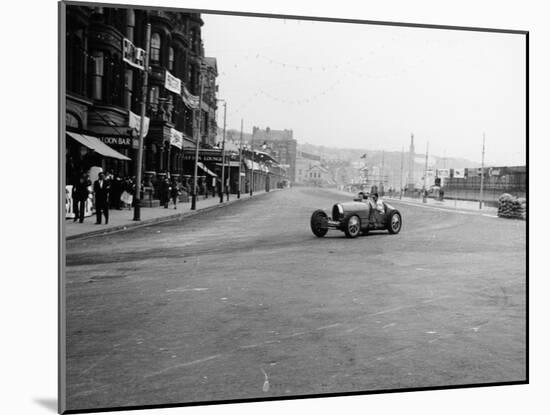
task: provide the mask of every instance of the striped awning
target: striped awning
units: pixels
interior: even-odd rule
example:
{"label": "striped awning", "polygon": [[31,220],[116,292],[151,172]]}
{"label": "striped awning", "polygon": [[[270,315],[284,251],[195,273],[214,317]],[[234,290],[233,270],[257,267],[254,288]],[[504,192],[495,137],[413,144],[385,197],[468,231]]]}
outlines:
{"label": "striped awning", "polygon": [[197,165],[200,168],[206,173],[213,177],[217,177],[217,174],[213,172],[205,166],[202,162],[198,162]]}
{"label": "striped awning", "polygon": [[88,148],[93,150],[99,154],[105,157],[113,158],[121,160],[132,160],[124,155],[116,151],[107,145],[97,138],[92,136],[85,135],[72,132],[67,132],[67,135],[80,143]]}

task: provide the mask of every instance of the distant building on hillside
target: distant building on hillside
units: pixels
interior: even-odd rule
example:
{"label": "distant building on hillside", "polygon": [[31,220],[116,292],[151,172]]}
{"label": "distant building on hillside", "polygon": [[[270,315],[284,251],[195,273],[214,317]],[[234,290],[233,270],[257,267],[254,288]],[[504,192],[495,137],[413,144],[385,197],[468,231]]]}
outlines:
{"label": "distant building on hillside", "polygon": [[320,165],[314,165],[308,169],[307,173],[307,183],[316,186],[323,186],[328,185],[335,184],[330,177],[329,170],[324,167]]}
{"label": "distant building on hillside", "polygon": [[299,151],[298,150],[296,158],[296,178],[295,182],[298,183],[304,184],[308,182],[309,176],[309,170],[313,167],[321,164],[321,157],[310,153]]}

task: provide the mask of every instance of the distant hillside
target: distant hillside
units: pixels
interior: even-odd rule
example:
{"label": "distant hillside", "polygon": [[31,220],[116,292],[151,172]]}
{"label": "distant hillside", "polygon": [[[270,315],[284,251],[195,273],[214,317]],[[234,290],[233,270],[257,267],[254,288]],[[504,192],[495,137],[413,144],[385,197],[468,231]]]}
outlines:
{"label": "distant hillside", "polygon": [[[350,149],[320,146],[307,143],[303,144],[298,143],[298,150],[318,155],[325,160],[343,160],[351,162],[359,161],[363,161],[368,165],[381,166],[384,158],[384,166],[393,169],[399,170],[401,165],[401,151],[377,151],[365,149]],[[443,157],[435,155],[429,155],[429,168],[458,168],[479,167],[480,163],[461,158]],[[420,164],[422,169],[424,168],[425,154],[416,152],[415,157],[415,164]],[[408,163],[408,151],[406,150],[404,154],[404,169],[407,169]],[[366,158],[360,159],[363,154],[366,154]]]}
{"label": "distant hillside", "polygon": [[[402,153],[399,151],[377,151],[365,149],[350,149],[320,146],[307,143],[303,144],[299,143],[297,150],[313,154],[318,155],[330,166],[337,160],[348,163],[345,176],[350,177],[354,175],[352,167],[352,163],[356,164],[361,163],[370,168],[377,167],[381,172],[383,167],[384,175],[388,177],[389,184],[399,188],[400,180]],[[451,168],[459,168],[480,167],[480,163],[475,162],[461,158],[443,157],[431,155],[428,162],[428,168],[432,169]],[[415,154],[414,172],[415,182],[420,181],[424,173],[425,163],[425,154],[419,153]],[[403,155],[403,185],[405,183],[408,172],[408,150]],[[339,176],[344,176],[344,173],[334,173],[335,179]],[[365,154],[365,158],[360,158]],[[343,180],[336,180],[339,182]]]}

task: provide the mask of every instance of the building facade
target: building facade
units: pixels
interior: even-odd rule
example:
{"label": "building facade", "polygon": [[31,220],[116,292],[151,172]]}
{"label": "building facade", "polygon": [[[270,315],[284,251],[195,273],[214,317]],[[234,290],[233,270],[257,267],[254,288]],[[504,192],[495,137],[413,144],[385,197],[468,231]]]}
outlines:
{"label": "building facade", "polygon": [[297,146],[297,142],[293,137],[293,130],[273,130],[268,127],[264,130],[254,126],[252,133],[252,138],[249,144],[255,149],[264,149],[269,151],[270,155],[276,159],[281,165],[287,169],[288,177],[291,183],[296,183],[296,168]]}
{"label": "building facade", "polygon": [[[213,147],[216,134],[216,90],[217,64],[214,58],[205,57],[201,36],[202,21],[200,14],[120,8],[67,5],[66,49],[66,120],[67,130],[100,140],[131,160],[100,156],[67,137],[67,183],[72,180],[71,175],[79,174],[95,164],[120,176],[134,175],[136,146],[141,120],[140,114],[144,81],[144,51],[146,47],[146,25],[151,24],[148,89],[146,93],[146,109],[143,169],[149,176],[167,173],[177,176],[181,175],[188,161],[184,160],[183,151],[185,147],[194,147],[198,138],[203,148]],[[202,105],[197,105],[202,88]]]}
{"label": "building facade", "polygon": [[312,167],[321,165],[321,158],[320,156],[301,151],[297,152],[295,168],[296,172],[295,181],[298,184],[308,184],[311,178],[309,172]]}

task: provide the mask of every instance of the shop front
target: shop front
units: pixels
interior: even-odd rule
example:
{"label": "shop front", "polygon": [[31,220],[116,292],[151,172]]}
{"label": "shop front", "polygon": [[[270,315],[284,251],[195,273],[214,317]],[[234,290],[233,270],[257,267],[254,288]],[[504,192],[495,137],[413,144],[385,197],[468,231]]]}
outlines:
{"label": "shop front", "polygon": [[[67,131],[66,136],[67,180],[65,192],[65,204],[66,218],[74,218],[74,202],[73,189],[83,174],[87,174],[91,185],[97,178],[99,171],[110,171],[109,167],[115,165],[114,163],[127,163],[132,160],[103,142],[100,138],[94,136],[71,131]],[[90,186],[90,194],[85,203],[85,216],[90,216],[93,211],[93,197]]]}

